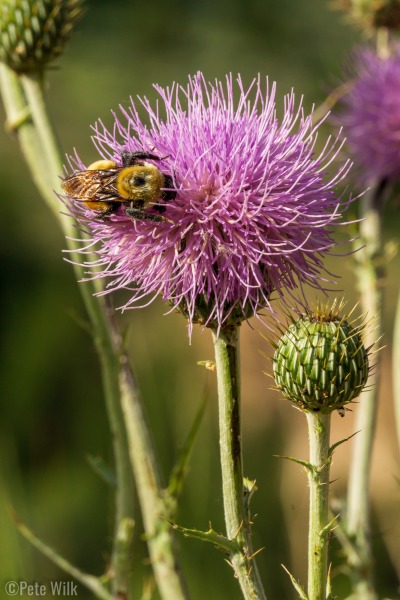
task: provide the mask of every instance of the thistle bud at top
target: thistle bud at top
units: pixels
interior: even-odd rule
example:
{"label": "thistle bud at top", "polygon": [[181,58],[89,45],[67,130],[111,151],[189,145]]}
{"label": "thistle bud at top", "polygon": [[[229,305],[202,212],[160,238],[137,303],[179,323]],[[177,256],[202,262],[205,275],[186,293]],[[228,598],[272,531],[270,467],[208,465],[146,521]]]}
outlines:
{"label": "thistle bud at top", "polygon": [[383,27],[394,30],[400,29],[400,0],[335,0],[334,5],[348,13],[351,20],[367,30],[371,30]]}
{"label": "thistle bud at top", "polygon": [[82,0],[3,0],[0,4],[0,60],[17,72],[38,71],[61,54],[75,24],[81,13]]}
{"label": "thistle bud at top", "polygon": [[365,324],[349,324],[347,316],[339,316],[343,305],[334,303],[331,307],[318,305],[315,311],[311,311],[292,322],[277,342],[273,360],[273,369],[275,381],[282,394],[303,410],[317,412],[328,413],[341,408],[359,395],[367,382],[369,370],[369,356],[362,339]]}

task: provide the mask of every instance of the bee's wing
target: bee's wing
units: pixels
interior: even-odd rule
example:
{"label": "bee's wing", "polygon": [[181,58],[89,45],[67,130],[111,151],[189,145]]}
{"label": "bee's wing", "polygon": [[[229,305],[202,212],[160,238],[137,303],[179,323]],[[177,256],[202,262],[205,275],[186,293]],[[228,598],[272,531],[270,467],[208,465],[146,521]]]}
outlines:
{"label": "bee's wing", "polygon": [[81,171],[66,177],[61,184],[63,189],[68,196],[75,199],[91,200],[100,202],[103,201],[111,201],[118,196],[115,186],[115,182],[120,169],[106,169],[102,170],[89,170]]}

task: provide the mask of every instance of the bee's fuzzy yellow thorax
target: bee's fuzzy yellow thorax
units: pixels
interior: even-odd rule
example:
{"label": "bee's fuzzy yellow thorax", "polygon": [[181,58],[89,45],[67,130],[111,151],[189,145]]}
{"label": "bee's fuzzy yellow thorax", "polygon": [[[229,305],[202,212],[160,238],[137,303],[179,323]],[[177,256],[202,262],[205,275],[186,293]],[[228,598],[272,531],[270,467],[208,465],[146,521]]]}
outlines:
{"label": "bee's fuzzy yellow thorax", "polygon": [[123,169],[119,175],[116,184],[116,188],[120,196],[125,199],[132,200],[140,199],[144,201],[145,206],[160,199],[161,195],[161,189],[164,185],[165,178],[162,172],[154,165],[150,163],[146,163],[142,165],[137,165]]}

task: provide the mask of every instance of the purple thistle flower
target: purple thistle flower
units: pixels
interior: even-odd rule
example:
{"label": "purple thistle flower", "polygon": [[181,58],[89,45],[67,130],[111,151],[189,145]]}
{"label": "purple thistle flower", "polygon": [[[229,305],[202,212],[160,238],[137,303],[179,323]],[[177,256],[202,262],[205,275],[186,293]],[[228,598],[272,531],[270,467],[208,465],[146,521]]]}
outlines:
{"label": "purple thistle flower", "polygon": [[380,58],[370,49],[359,50],[355,56],[354,71],[356,75],[349,93],[343,98],[344,110],[340,118],[340,123],[344,128],[349,145],[355,164],[360,167],[360,174],[364,183],[370,183],[376,180],[399,177],[400,171],[400,48],[396,48],[395,54],[384,59]]}
{"label": "purple thistle flower", "polygon": [[[169,174],[173,179],[176,197],[165,202],[164,221],[131,220],[122,207],[105,219],[99,219],[95,212],[75,199],[67,199],[70,212],[89,230],[90,238],[82,253],[97,247],[98,261],[84,264],[95,268],[91,278],[107,278],[109,282],[104,292],[120,289],[130,289],[131,297],[123,308],[143,305],[158,295],[186,314],[191,328],[193,321],[217,328],[228,322],[240,322],[270,305],[270,296],[273,289],[281,296],[284,288],[291,290],[306,283],[320,290],[327,281],[319,274],[324,271],[322,259],[334,245],[331,226],[338,224],[340,213],[348,205],[335,195],[335,187],[346,175],[350,166],[347,161],[326,180],[326,170],[341,148],[342,142],[329,138],[319,155],[314,154],[318,125],[312,125],[312,115],[304,116],[301,102],[296,106],[293,92],[285,97],[283,118],[278,122],[275,110],[275,84],[270,88],[267,78],[263,84],[260,77],[246,89],[238,76],[236,90],[231,76],[227,77],[225,86],[219,81],[209,85],[200,73],[189,80],[186,88],[174,84],[169,88],[155,87],[161,99],[153,108],[146,98],[138,98],[148,115],[148,124],[143,124],[134,103],[127,109],[120,107],[122,118],[116,116],[113,131],[109,132],[100,120],[95,124],[93,141],[100,155],[121,164],[122,152],[149,152],[162,158],[157,164],[162,173]],[[86,168],[76,154],[69,161],[74,171]]]}

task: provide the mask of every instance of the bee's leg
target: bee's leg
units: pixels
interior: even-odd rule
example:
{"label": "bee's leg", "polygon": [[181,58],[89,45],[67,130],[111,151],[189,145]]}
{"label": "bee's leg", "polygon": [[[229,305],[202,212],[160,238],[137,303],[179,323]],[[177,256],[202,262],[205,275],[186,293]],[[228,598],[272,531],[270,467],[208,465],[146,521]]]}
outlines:
{"label": "bee's leg", "polygon": [[164,174],[164,185],[163,187],[167,188],[171,188],[173,189],[167,189],[163,191],[162,190],[161,198],[166,201],[172,200],[176,198],[177,194],[176,190],[174,189],[174,184],[173,179],[170,175]]}
{"label": "bee's leg", "polygon": [[120,202],[109,202],[107,207],[99,216],[99,218],[104,219],[106,219],[110,216],[117,211],[121,204]]}
{"label": "bee's leg", "polygon": [[134,208],[132,205],[126,208],[126,214],[134,220],[144,220],[156,222],[161,222],[165,220],[163,217],[152,214],[146,213],[140,208]]}

